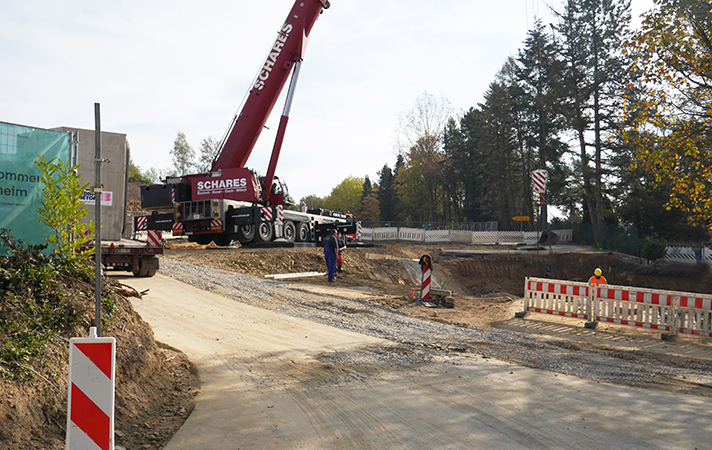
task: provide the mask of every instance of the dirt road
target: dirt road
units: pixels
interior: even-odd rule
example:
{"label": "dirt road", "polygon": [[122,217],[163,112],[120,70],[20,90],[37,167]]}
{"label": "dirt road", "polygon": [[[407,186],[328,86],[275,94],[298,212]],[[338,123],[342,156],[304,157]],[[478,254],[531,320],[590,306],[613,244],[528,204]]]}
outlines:
{"label": "dirt road", "polygon": [[712,426],[707,419],[712,399],[596,383],[555,373],[519,367],[472,354],[443,353],[426,360],[413,359],[396,344],[242,304],[159,275],[153,278],[125,278],[121,281],[141,291],[151,289],[143,299],[134,299],[134,307],[152,326],[157,340],[184,351],[198,367],[202,383],[195,410],[166,448],[172,450],[204,448],[217,449],[319,449],[446,448],[488,449],[497,448],[520,449],[618,448],[635,449],[705,448],[712,439]]}

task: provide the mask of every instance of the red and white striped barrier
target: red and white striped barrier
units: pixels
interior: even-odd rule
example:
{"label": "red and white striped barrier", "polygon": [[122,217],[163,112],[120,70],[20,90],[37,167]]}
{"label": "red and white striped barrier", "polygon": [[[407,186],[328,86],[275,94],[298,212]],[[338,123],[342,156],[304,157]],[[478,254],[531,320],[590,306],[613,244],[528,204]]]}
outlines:
{"label": "red and white striped barrier", "polygon": [[150,230],[147,234],[147,238],[146,245],[149,246],[161,246],[162,244],[162,232],[160,231],[154,230]]}
{"label": "red and white striped barrier", "polygon": [[674,298],[670,292],[646,289],[606,285],[594,288],[596,296],[595,307],[595,320],[603,322],[647,328],[658,330],[671,331],[674,327]]}
{"label": "red and white striped barrier", "polygon": [[525,278],[525,311],[536,312],[569,317],[586,319],[590,316],[589,307],[589,287],[586,283],[533,278]]}
{"label": "red and white striped barrier", "polygon": [[136,217],[136,230],[138,231],[142,231],[147,230],[148,226],[147,227],[148,217],[146,216]]}
{"label": "red and white striped barrier", "polygon": [[425,301],[429,300],[430,287],[431,275],[431,268],[425,264],[423,267],[423,278],[421,290],[421,300]]}
{"label": "red and white striped barrier", "polygon": [[89,338],[71,338],[69,350],[69,388],[66,436],[66,450],[91,449],[114,450],[114,405],[116,340],[112,337],[99,338],[96,334],[96,327],[91,327]]}
{"label": "red and white striped barrier", "polygon": [[260,209],[261,213],[261,217],[263,222],[268,222],[273,220],[273,216],[272,209],[271,207],[263,207]]}
{"label": "red and white striped barrier", "polygon": [[275,223],[275,225],[279,226],[283,225],[284,222],[283,207],[282,205],[278,205],[277,208],[277,215]]}
{"label": "red and white striped barrier", "polygon": [[218,219],[214,220],[211,220],[211,224],[210,226],[212,231],[221,231],[222,229],[222,220]]}
{"label": "red and white striped barrier", "polygon": [[181,222],[174,222],[172,225],[172,231],[174,236],[179,235],[181,235],[183,232],[183,223]]}
{"label": "red and white striped barrier", "polygon": [[547,279],[527,278],[525,282],[525,312],[537,312],[585,319],[628,326],[708,337],[712,337],[712,295],[688,293],[653,289],[607,285],[596,287],[581,283]]}
{"label": "red and white striped barrier", "polygon": [[356,237],[358,241],[361,241],[362,235],[363,234],[362,230],[362,226],[360,221],[358,221],[356,225],[357,225],[356,233]]}
{"label": "red and white striped barrier", "polygon": [[537,169],[532,172],[532,176],[533,192],[536,194],[542,194],[546,192],[546,188],[548,181],[548,171],[545,169]]}
{"label": "red and white striped barrier", "polygon": [[682,333],[707,337],[712,337],[712,296],[699,294],[680,294],[678,301],[679,302],[677,332]]}

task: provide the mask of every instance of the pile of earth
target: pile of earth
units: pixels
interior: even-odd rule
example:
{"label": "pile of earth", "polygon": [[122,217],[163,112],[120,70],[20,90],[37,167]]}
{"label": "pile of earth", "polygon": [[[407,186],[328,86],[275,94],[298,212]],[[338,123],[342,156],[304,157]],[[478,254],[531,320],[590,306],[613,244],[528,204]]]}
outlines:
{"label": "pile of earth", "polygon": [[[113,336],[117,339],[115,411],[116,448],[138,449],[158,449],[163,447],[192,411],[199,386],[198,375],[192,363],[179,351],[156,342],[150,326],[139,317],[126,297],[140,295],[130,288],[105,279],[103,298],[111,297],[113,304],[111,311],[104,310],[103,336]],[[64,449],[67,417],[68,369],[68,347],[70,337],[87,337],[89,328],[94,324],[94,285],[77,278],[63,277],[59,294],[83,312],[76,327],[50,341],[42,354],[23,363],[0,361],[0,448],[57,450]],[[19,379],[11,374],[21,368],[27,375]]]}

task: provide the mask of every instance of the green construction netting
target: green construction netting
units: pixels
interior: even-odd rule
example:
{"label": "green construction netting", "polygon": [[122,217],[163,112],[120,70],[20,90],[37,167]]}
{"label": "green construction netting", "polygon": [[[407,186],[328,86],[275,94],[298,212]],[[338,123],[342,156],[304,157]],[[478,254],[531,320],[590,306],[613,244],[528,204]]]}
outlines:
{"label": "green construction netting", "polygon": [[41,206],[43,185],[40,178],[41,173],[35,165],[39,155],[48,161],[56,157],[68,164],[70,152],[67,133],[33,128],[0,122],[0,228],[8,228],[15,237],[29,244],[44,244],[46,240],[47,228],[39,222],[39,216],[37,209]]}

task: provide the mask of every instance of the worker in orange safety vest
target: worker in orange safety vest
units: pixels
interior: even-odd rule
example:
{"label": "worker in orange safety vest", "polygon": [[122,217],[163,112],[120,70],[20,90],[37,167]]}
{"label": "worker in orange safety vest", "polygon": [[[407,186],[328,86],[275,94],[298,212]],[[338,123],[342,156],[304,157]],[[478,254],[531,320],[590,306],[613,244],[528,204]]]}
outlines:
{"label": "worker in orange safety vest", "polygon": [[589,280],[589,284],[594,286],[598,286],[607,284],[607,280],[603,275],[602,277],[602,272],[600,268],[596,268],[594,272],[594,274]]}

